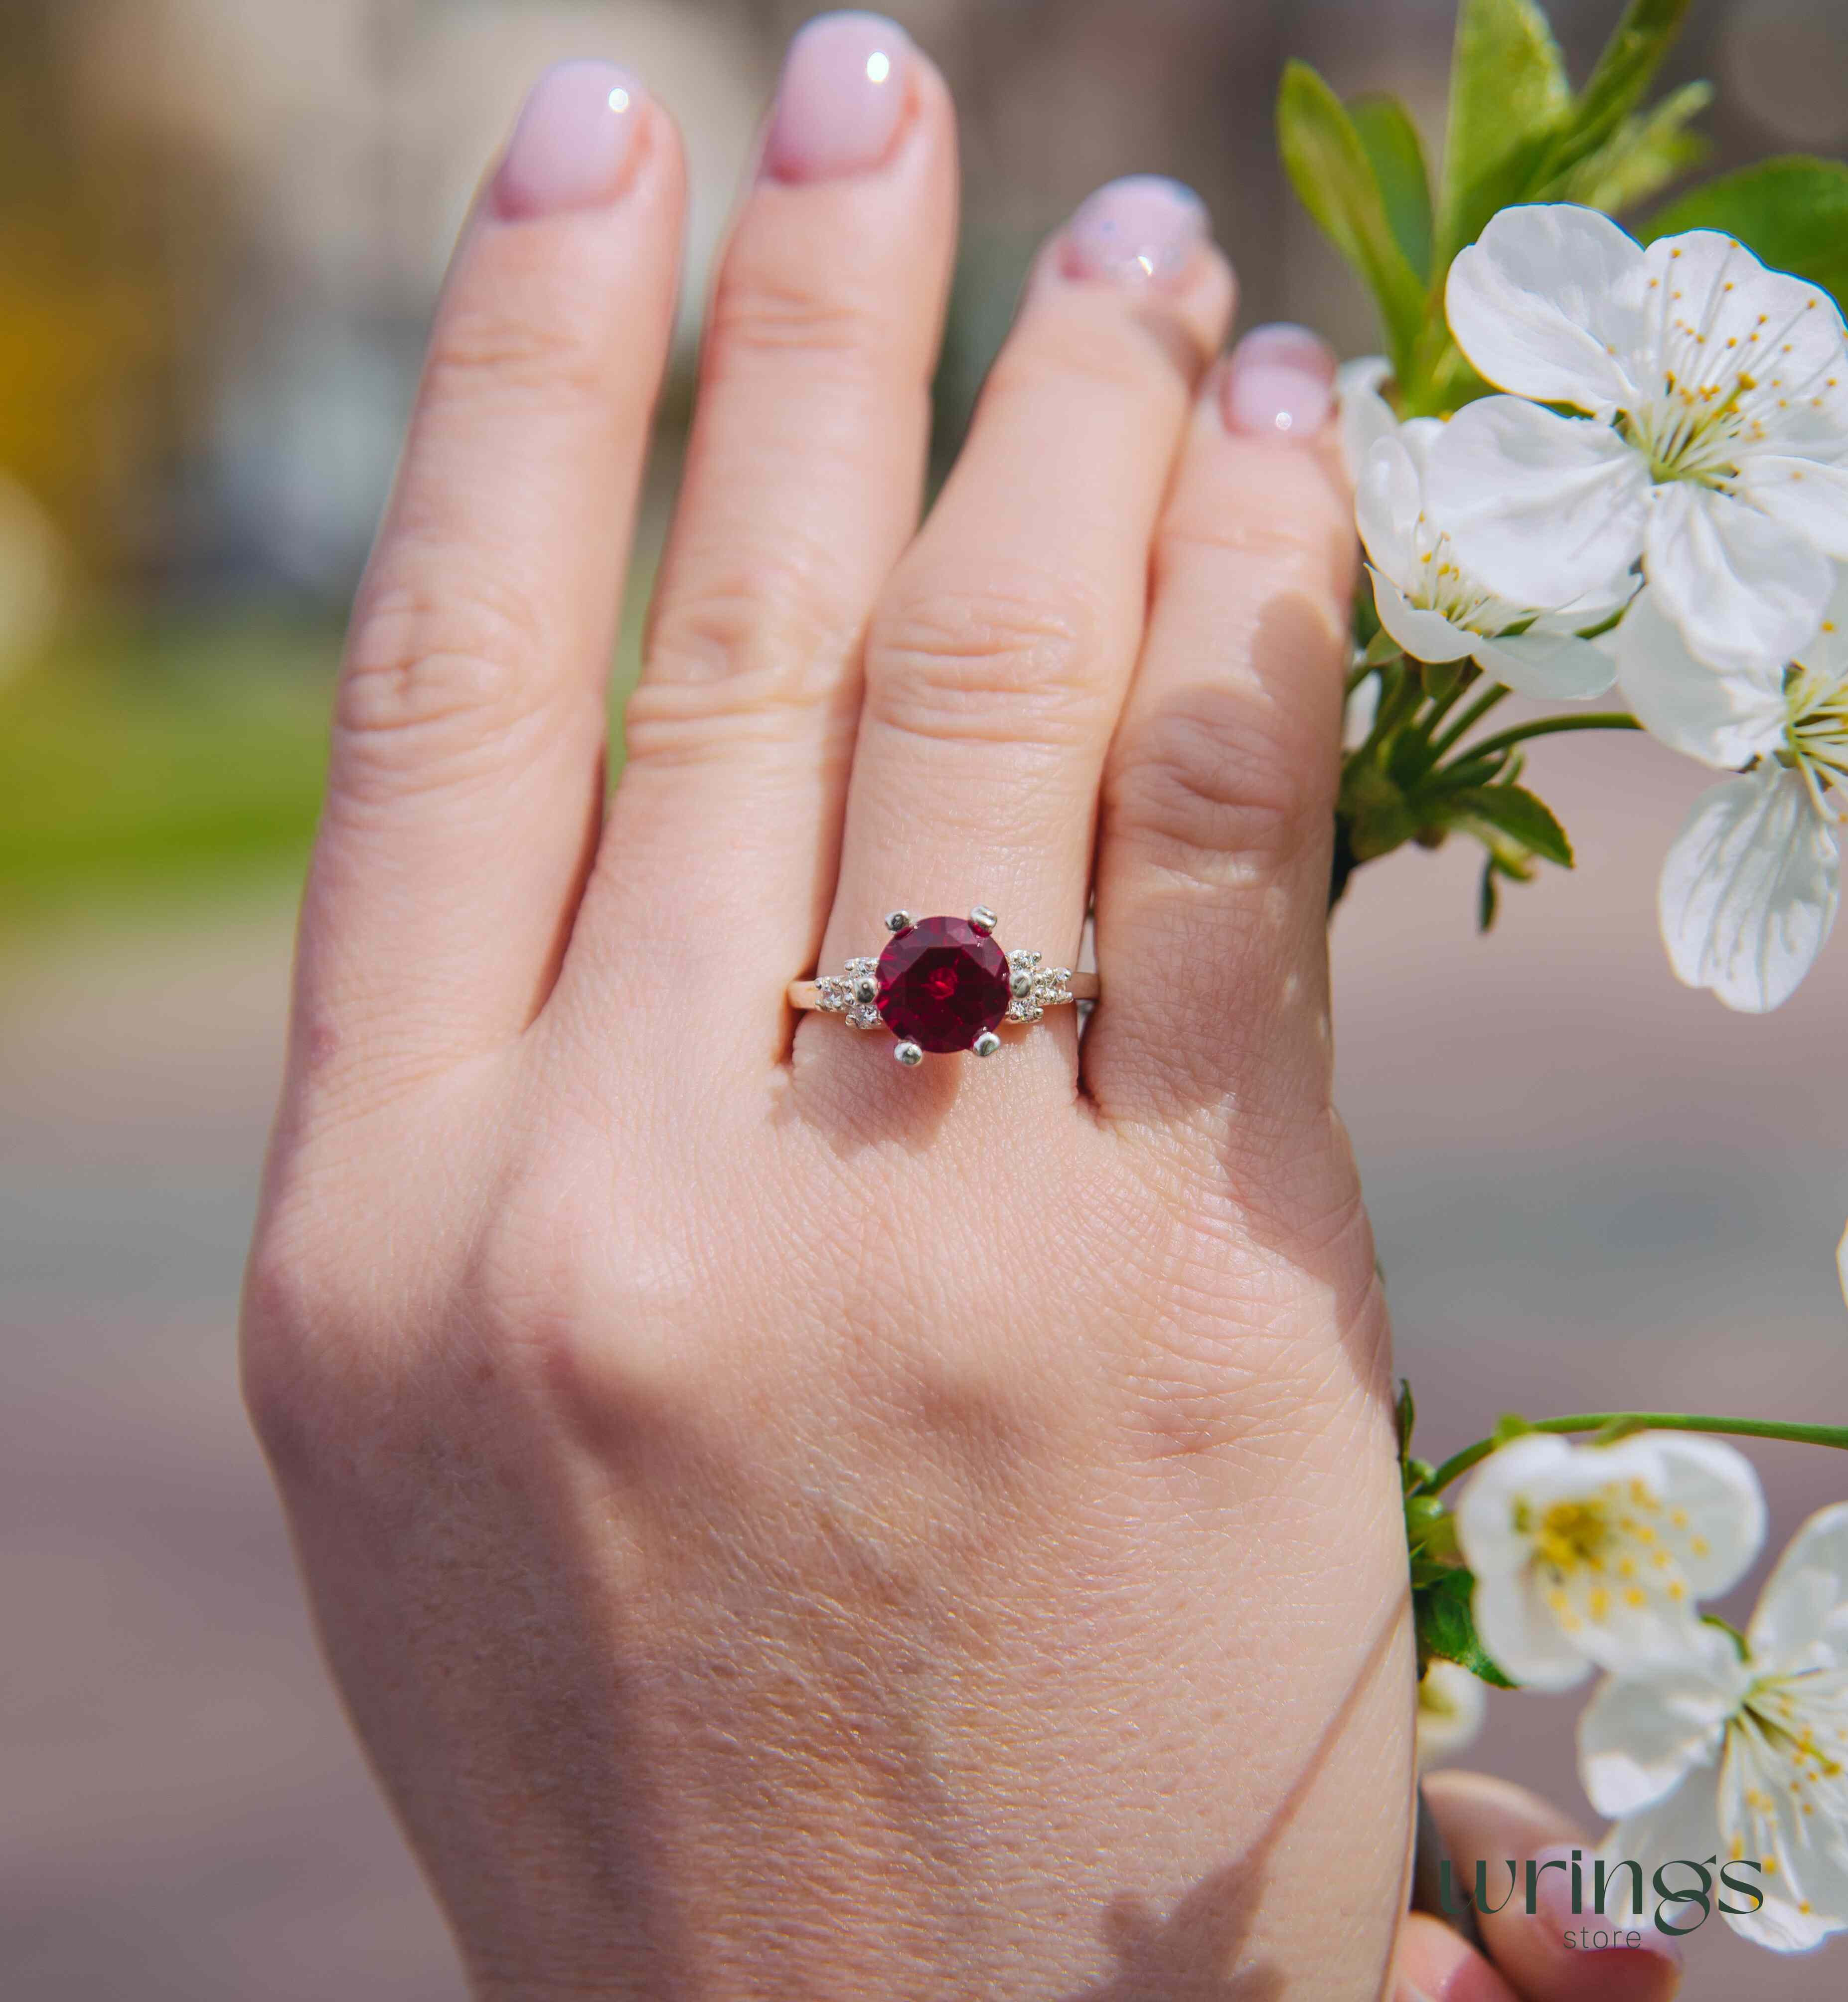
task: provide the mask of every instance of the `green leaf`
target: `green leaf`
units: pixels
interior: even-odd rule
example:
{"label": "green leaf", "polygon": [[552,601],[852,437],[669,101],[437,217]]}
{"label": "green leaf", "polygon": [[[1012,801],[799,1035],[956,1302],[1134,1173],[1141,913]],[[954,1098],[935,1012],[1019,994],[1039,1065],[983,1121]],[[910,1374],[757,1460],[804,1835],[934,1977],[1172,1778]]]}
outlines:
{"label": "green leaf", "polygon": [[1572,107],[1569,119],[1544,166],[1548,180],[1571,169],[1607,142],[1637,106],[1682,25],[1690,0],[1632,0]]}
{"label": "green leaf", "polygon": [[1498,1448],[1514,1439],[1524,1436],[1535,1430],[1535,1427],[1518,1414],[1505,1412],[1498,1418],[1491,1435],[1495,1446]]}
{"label": "green leaf", "polygon": [[1538,797],[1516,785],[1499,784],[1459,790],[1443,795],[1446,811],[1452,818],[1466,817],[1479,820],[1507,835],[1536,854],[1567,869],[1574,866],[1572,851],[1567,834],[1550,810]]}
{"label": "green leaf", "polygon": [[1848,164],[1800,155],[1770,159],[1694,188],[1654,216],[1640,235],[1644,242],[1693,229],[1711,229],[1733,235],[1773,269],[1793,274],[1831,292],[1838,305],[1848,310]]}
{"label": "green leaf", "polygon": [[1648,200],[1702,162],[1712,149],[1708,138],[1686,128],[1713,101],[1713,85],[1694,81],[1668,96],[1647,117],[1627,119],[1606,145],[1572,169],[1557,192],[1560,197],[1617,215]]}
{"label": "green leaf", "polygon": [[1415,1404],[1409,1379],[1401,1379],[1396,1413],[1399,1456],[1403,1467],[1409,1456],[1415,1421]]}
{"label": "green leaf", "polygon": [[1372,164],[1354,122],[1325,82],[1309,65],[1292,60],[1285,68],[1278,103],[1278,129],[1281,157],[1295,190],[1310,214],[1370,288],[1380,312],[1396,366],[1406,366],[1424,314],[1426,290],[1394,235]]}
{"label": "green leaf", "polygon": [[1477,918],[1479,931],[1485,934],[1493,929],[1498,912],[1499,895],[1495,861],[1492,854],[1486,857],[1479,890]]}
{"label": "green leaf", "polygon": [[1431,1658],[1454,1662],[1492,1686],[1505,1689],[1516,1687],[1483,1649],[1474,1628],[1471,1603],[1474,1579],[1466,1569],[1458,1568],[1446,1571],[1433,1582],[1414,1592],[1414,1621],[1421,1670]]}
{"label": "green leaf", "polygon": [[1564,64],[1545,16],[1531,0],[1462,0],[1454,42],[1439,221],[1438,277],[1459,249],[1473,242],[1493,214],[1526,194],[1569,113],[1571,101]]}
{"label": "green leaf", "polygon": [[1390,95],[1375,92],[1349,100],[1347,108],[1372,168],[1393,235],[1420,281],[1429,284],[1433,226],[1432,197],[1422,145],[1416,127],[1402,102]]}

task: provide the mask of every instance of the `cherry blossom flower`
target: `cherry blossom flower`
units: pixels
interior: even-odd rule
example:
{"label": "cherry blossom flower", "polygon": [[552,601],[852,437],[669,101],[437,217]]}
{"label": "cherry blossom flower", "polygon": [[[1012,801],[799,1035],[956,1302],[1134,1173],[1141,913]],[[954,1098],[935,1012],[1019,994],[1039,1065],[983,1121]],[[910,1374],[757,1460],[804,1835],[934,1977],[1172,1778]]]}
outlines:
{"label": "cherry blossom flower", "polygon": [[1457,1663],[1439,1658],[1431,1659],[1419,1681],[1416,1719],[1416,1751],[1421,1770],[1466,1748],[1479,1735],[1487,1710],[1487,1689],[1480,1679]]}
{"label": "cherry blossom flower", "polygon": [[[1449,326],[1466,356],[1504,394],[1470,403],[1452,420],[1432,459],[1429,495],[1463,565],[1488,588],[1516,603],[1559,607],[1599,587],[1613,568],[1640,560],[1659,604],[1696,656],[1734,668],[1786,661],[1815,630],[1832,585],[1831,558],[1848,559],[1848,339],[1835,303],[1819,288],[1766,267],[1738,242],[1712,232],[1693,232],[1641,247],[1614,223],[1590,209],[1551,204],[1504,210],[1453,263],[1445,290]],[[1564,403],[1585,415],[1560,415],[1546,403]]]}
{"label": "cherry blossom flower", "polygon": [[1608,1446],[1577,1446],[1553,1434],[1518,1436],[1484,1460],[1455,1509],[1458,1539],[1476,1582],[1472,1606],[1477,1634],[1487,1653],[1512,1681],[1545,1690],[1564,1689],[1583,1679],[1594,1664],[1611,1669],[1683,1653],[1696,1624],[1695,1601],[1727,1590],[1748,1568],[1763,1536],[1764,1505],[1756,1473],[1741,1453],[1717,1439],[1646,1432]]}
{"label": "cherry blossom flower", "polygon": [[1779,1951],[1802,1951],[1848,1925],[1848,1504],[1814,1515],[1787,1548],[1766,1587],[1741,1648],[1726,1631],[1703,1627],[1685,1658],[1607,1680],[1581,1716],[1580,1772],[1587,1794],[1600,1812],[1618,1818],[1601,1847],[1624,1902],[1632,1879],[1619,1863],[1634,1860],[1646,1885],[1658,1865],[1682,1859],[1737,1866],[1714,1891],[1729,1925],[1755,1943]]}
{"label": "cherry blossom flower", "polygon": [[1623,607],[1636,588],[1627,567],[1574,604],[1551,614],[1508,601],[1490,591],[1459,564],[1449,538],[1432,518],[1426,498],[1431,454],[1445,427],[1435,419],[1411,420],[1371,445],[1357,493],[1356,519],[1369,556],[1376,612],[1387,633],[1411,657],[1433,663],[1470,658],[1492,678],[1523,695],[1542,699],[1584,699],[1605,692],[1616,677],[1611,656],[1577,636],[1578,630],[1602,624]]}
{"label": "cherry blossom flower", "polygon": [[1840,574],[1825,618],[1788,661],[1770,670],[1714,670],[1693,659],[1657,605],[1653,586],[1642,595],[1613,638],[1624,692],[1639,720],[1670,746],[1721,769],[1753,768],[1712,788],[1699,800],[1666,858],[1658,895],[1659,919],[1672,968],[1685,984],[1712,989],[1728,1007],[1759,1013],[1780,1006],[1806,975],[1829,933],[1838,909],[1839,861],[1834,830],[1848,773],[1848,574]]}

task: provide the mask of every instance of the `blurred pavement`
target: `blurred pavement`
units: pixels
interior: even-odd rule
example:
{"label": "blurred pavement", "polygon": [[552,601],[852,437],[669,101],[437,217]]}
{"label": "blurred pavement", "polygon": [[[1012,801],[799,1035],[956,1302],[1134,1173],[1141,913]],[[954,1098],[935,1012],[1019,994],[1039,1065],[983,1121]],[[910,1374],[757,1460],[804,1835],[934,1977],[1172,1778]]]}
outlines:
{"label": "blurred pavement", "polygon": [[[236,1399],[231,1350],[239,1269],[277,1062],[287,970],[288,913],[270,904],[153,922],[140,936],[78,936],[13,968],[0,991],[0,1585],[9,1611],[0,1678],[0,1988],[9,2002],[454,2002],[462,1990],[441,1924],[351,1743],[313,1650],[276,1509]],[[1637,739],[1543,746],[1534,777],[1579,842],[1581,870],[1507,897],[1498,935],[1476,940],[1469,855],[1408,855],[1362,874],[1335,925],[1344,1106],[1363,1158],[1400,1341],[1433,1456],[1473,1438],[1504,1408],[1544,1413],[1636,1401],[1805,1416],[1848,1415],[1848,1325],[1831,1256],[1848,1204],[1841,1026],[1848,990],[1848,938],[1787,1009],[1763,1021],[1733,1017],[1672,982],[1652,930],[1654,867],[1700,773]],[[1794,1962],[1742,1949],[1713,1926],[1693,1940],[1688,2002],[1832,2002],[1848,1985],[1848,1943]],[[1577,1698],[1499,1697],[1480,1763],[1571,1797],[1570,1734]],[[1774,1502],[1773,1554],[1804,1513],[1848,1493],[1848,1467],[1819,1452],[1754,1449]]]}

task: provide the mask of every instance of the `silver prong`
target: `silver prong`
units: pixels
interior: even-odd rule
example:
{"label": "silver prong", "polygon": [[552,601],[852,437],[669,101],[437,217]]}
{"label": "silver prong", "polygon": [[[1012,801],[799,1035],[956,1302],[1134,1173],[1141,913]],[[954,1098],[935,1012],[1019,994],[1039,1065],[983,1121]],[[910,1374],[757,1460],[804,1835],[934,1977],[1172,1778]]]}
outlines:
{"label": "silver prong", "polygon": [[901,933],[912,927],[913,921],[910,913],[901,909],[887,913],[884,921],[887,930],[894,934]]}
{"label": "silver prong", "polygon": [[979,1058],[987,1058],[996,1053],[1002,1047],[1002,1039],[992,1030],[983,1031],[976,1039],[972,1046],[973,1054]]}
{"label": "silver prong", "polygon": [[876,980],[869,977],[859,979],[855,986],[855,998],[859,1003],[870,1005],[876,1003],[877,997],[877,987]]}
{"label": "silver prong", "polygon": [[1034,975],[1023,970],[1013,971],[1009,983],[1011,993],[1017,999],[1024,999],[1032,992],[1034,984]]}
{"label": "silver prong", "polygon": [[915,1067],[922,1062],[924,1052],[920,1046],[913,1041],[901,1041],[896,1045],[894,1051],[894,1059],[903,1067]]}
{"label": "silver prong", "polygon": [[992,934],[998,922],[995,913],[986,905],[978,905],[971,910],[968,920],[972,928],[983,935]]}

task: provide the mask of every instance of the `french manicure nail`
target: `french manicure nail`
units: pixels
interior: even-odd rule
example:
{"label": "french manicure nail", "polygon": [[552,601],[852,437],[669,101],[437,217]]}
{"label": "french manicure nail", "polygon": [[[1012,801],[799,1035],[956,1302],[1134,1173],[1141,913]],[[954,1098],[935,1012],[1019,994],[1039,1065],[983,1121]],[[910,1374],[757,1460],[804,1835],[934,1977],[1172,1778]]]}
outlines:
{"label": "french manicure nail", "polygon": [[[1606,1913],[1596,1911],[1595,1853],[1561,1843],[1539,1850],[1534,1855],[1536,1913],[1543,1921],[1574,1936],[1578,1950],[1606,1951],[1614,1948],[1652,1953],[1679,1970],[1683,1965],[1682,1950],[1675,1938],[1659,1930],[1650,1917],[1621,1909],[1631,1874],[1620,1871],[1608,1879]],[[1578,1882],[1578,1910],[1574,1910],[1573,1882],[1575,1873]],[[1544,1868],[1550,1863],[1564,1866],[1558,1868]]]}
{"label": "french manicure nail", "polygon": [[786,58],[764,156],[764,172],[787,183],[810,183],[853,176],[875,168],[887,157],[898,131],[907,102],[913,46],[902,29],[880,16],[851,11],[825,15],[808,23],[793,38]]}
{"label": "french manicure nail", "polygon": [[586,61],[558,64],[540,77],[527,98],[496,179],[495,196],[501,214],[518,220],[592,207],[612,200],[619,193],[633,146],[645,91],[636,77],[614,64]]}
{"label": "french manicure nail", "polygon": [[1096,191],[1077,210],[1065,232],[1065,267],[1069,276],[1084,279],[1105,279],[1134,286],[1171,281],[1184,273],[1209,233],[1205,206],[1192,191],[1180,183],[1161,176],[1141,176],[1118,180]]}
{"label": "french manicure nail", "polygon": [[1326,422],[1333,406],[1336,359],[1330,348],[1309,329],[1286,323],[1255,328],[1236,344],[1221,381],[1223,418],[1230,430],[1246,434],[1299,438],[1313,434]]}

